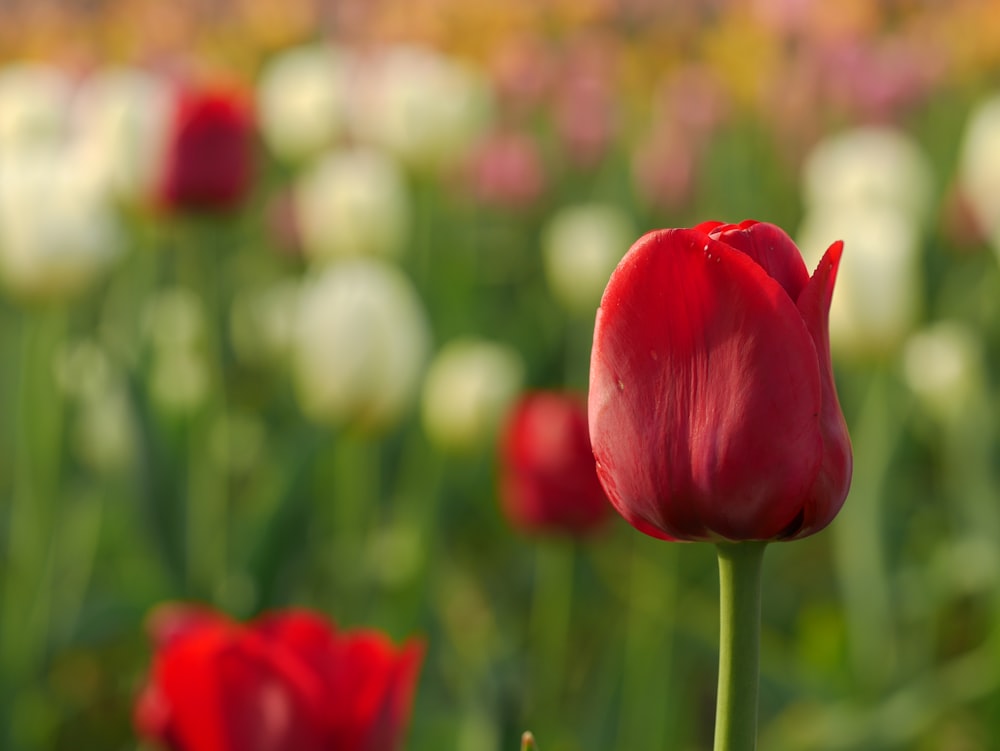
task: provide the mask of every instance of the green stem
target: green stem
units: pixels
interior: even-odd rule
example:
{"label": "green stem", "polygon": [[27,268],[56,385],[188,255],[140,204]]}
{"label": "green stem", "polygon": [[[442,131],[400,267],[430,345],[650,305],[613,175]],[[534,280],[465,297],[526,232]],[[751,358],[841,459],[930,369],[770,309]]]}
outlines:
{"label": "green stem", "polygon": [[739,543],[721,543],[717,546],[720,580],[720,647],[718,692],[714,751],[755,751],[757,742],[760,627],[761,617],[760,595],[761,589],[760,578],[765,542],[743,542]]}

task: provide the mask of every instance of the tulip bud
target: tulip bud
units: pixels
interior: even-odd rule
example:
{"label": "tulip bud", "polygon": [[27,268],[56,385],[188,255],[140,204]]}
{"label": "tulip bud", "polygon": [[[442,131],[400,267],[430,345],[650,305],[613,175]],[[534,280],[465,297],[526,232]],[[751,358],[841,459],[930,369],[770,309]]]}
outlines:
{"label": "tulip bud", "polygon": [[417,170],[434,172],[453,166],[485,129],[492,109],[492,96],[487,81],[469,67],[432,50],[407,46],[398,46],[383,51],[366,66],[352,118],[354,135],[359,139],[384,148]]}
{"label": "tulip bud", "polygon": [[851,250],[838,275],[838,293],[830,311],[830,336],[834,352],[856,358],[883,357],[897,350],[912,329],[919,314],[922,298],[919,238],[916,223],[893,210],[835,209],[815,210],[806,216],[797,239],[810,262],[817,262],[825,248],[836,239],[842,239]]}
{"label": "tulip bud", "polygon": [[960,417],[976,401],[976,395],[983,393],[984,375],[982,343],[971,330],[956,322],[939,322],[909,337],[903,352],[903,374],[909,387],[931,413],[943,419]]}
{"label": "tulip bud", "polygon": [[628,215],[615,206],[593,203],[565,208],[553,216],[543,230],[542,241],[546,278],[556,298],[571,311],[592,314],[611,273],[627,248],[634,233],[632,223]]}
{"label": "tulip bud", "polygon": [[373,259],[355,258],[330,264],[319,270],[303,284],[293,338],[292,368],[297,392],[303,411],[315,420],[336,422],[355,421],[367,427],[381,427],[393,422],[411,402],[422,371],[430,339],[429,327],[420,298],[406,277],[396,268]]}
{"label": "tulip bud", "polygon": [[962,192],[982,233],[993,240],[995,248],[1000,252],[1000,95],[995,95],[982,103],[972,112],[967,123],[961,148],[958,177]]}
{"label": "tulip bud", "polygon": [[324,260],[340,256],[359,255],[396,256],[401,252],[407,236],[410,220],[409,196],[402,172],[391,157],[374,150],[359,149],[350,151],[333,152],[318,161],[300,177],[295,189],[294,202],[301,242],[308,256],[315,260]]}
{"label": "tulip bud", "polygon": [[28,144],[47,145],[61,142],[65,137],[69,123],[68,116],[71,98],[71,85],[65,74],[58,69],[40,64],[16,63],[0,68],[0,153],[10,149],[18,150]]}
{"label": "tulip bud", "polygon": [[249,103],[241,89],[221,88],[188,88],[180,92],[170,120],[165,159],[160,169],[158,188],[159,197],[166,207],[176,210],[203,210],[214,211],[235,209],[251,191],[253,172],[253,124]]}
{"label": "tulip bud", "polygon": [[819,143],[809,155],[804,167],[804,200],[808,210],[855,209],[898,211],[903,218],[918,224],[924,221],[931,203],[933,182],[929,160],[914,140],[903,132],[886,127],[866,127],[842,132]]}
{"label": "tulip bud", "polygon": [[710,222],[695,228],[653,231],[635,243],[612,274],[597,314],[590,371],[589,426],[598,474],[612,503],[633,526],[654,537],[679,540],[770,540],[806,537],[825,527],[839,511],[849,488],[852,464],[851,447],[835,390],[828,343],[827,316],[842,245],[832,244],[811,279],[797,248],[783,231],[772,225],[748,221],[736,226]]}
{"label": "tulip bud", "polygon": [[292,161],[305,159],[332,145],[345,129],[348,98],[348,70],[350,61],[346,53],[328,44],[318,43],[283,51],[268,61],[263,68],[257,83],[257,105],[262,135],[269,147],[281,158]]}
{"label": "tulip bud", "polygon": [[598,476],[588,434],[587,413],[584,401],[574,395],[554,392],[537,392],[524,396],[510,413],[500,445],[500,498],[505,515],[514,526],[529,532],[560,532],[582,534],[596,530],[608,520],[611,508]]}
{"label": "tulip bud", "polygon": [[509,406],[521,388],[524,366],[521,356],[510,347],[482,340],[462,339],[451,342],[443,347],[428,368],[422,395],[422,414],[424,427],[433,443],[445,450],[460,451],[474,449],[492,439]]}
{"label": "tulip bud", "polygon": [[117,260],[123,250],[121,222],[99,179],[64,148],[49,144],[4,153],[0,161],[0,275],[5,286],[16,296],[32,299],[63,299],[80,293]]}
{"label": "tulip bud", "polygon": [[166,140],[174,103],[174,90],[165,80],[139,69],[111,68],[94,73],[85,80],[76,95],[74,109],[76,130],[75,145],[101,176],[108,189],[121,199],[131,202],[147,201],[154,192],[157,170],[165,159]]}

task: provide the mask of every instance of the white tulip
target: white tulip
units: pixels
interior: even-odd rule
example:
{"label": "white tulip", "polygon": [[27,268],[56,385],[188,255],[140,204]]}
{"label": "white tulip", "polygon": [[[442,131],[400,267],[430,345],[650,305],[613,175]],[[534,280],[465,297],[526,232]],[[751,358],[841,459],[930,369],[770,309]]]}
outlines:
{"label": "white tulip", "polygon": [[345,130],[351,58],[344,52],[324,42],[287,50],[275,56],[262,69],[257,85],[257,105],[260,128],[266,143],[279,157],[292,161],[304,159],[332,145]]}
{"label": "white tulip", "polygon": [[422,393],[422,420],[429,438],[439,447],[446,450],[467,450],[479,447],[493,438],[510,405],[522,389],[524,363],[519,353],[508,346],[479,339],[460,339],[447,344],[435,357],[428,370]]}
{"label": "white tulip", "polygon": [[556,298],[571,311],[593,314],[599,304],[601,296],[611,274],[619,261],[635,239],[634,225],[628,215],[615,206],[595,203],[570,207],[562,210],[552,217],[543,231],[542,247],[547,281]]}
{"label": "white tulip", "polygon": [[835,207],[897,210],[908,220],[920,223],[925,219],[931,202],[933,186],[933,178],[928,158],[918,144],[904,132],[886,127],[864,127],[842,132],[820,142],[807,158],[804,168],[804,196],[807,209],[820,208],[825,210]]}
{"label": "white tulip", "polygon": [[32,298],[57,298],[70,296],[81,291],[120,256],[124,245],[120,220],[99,177],[88,171],[66,147],[36,145],[13,152],[0,153],[0,278],[15,295]]}
{"label": "white tulip", "polygon": [[485,130],[493,108],[491,90],[485,78],[472,68],[432,50],[411,46],[399,46],[385,50],[367,65],[359,82],[359,90],[352,109],[352,131],[356,138],[385,148],[415,169],[434,171],[454,165]]}
{"label": "white tulip", "polygon": [[956,322],[942,321],[912,335],[907,342],[903,354],[903,374],[908,385],[929,411],[942,418],[959,417],[965,408],[974,403],[976,394],[981,393],[984,377],[983,349],[981,340],[968,327]]}
{"label": "white tulip", "polygon": [[410,202],[404,176],[396,162],[388,155],[370,149],[356,149],[329,153],[301,175],[294,189],[293,200],[302,243],[307,255],[316,260],[327,260],[338,256],[361,255],[397,256],[403,248],[410,225]]}
{"label": "white tulip", "polygon": [[920,312],[922,296],[922,277],[920,267],[920,239],[914,221],[893,210],[868,210],[860,208],[814,209],[805,219],[798,235],[798,245],[811,268],[815,267],[824,251],[836,240],[844,240],[844,249],[830,312],[830,328],[831,346],[840,353],[862,357],[887,353],[896,349],[912,329]]}
{"label": "white tulip", "polygon": [[335,262],[318,269],[303,283],[293,343],[292,366],[295,385],[303,411],[314,420],[334,422],[354,422],[373,428],[389,425],[410,405],[415,393],[429,346],[430,332],[422,302],[408,279],[395,267],[375,259],[358,257]]}
{"label": "white tulip", "polygon": [[109,68],[89,76],[80,87],[75,100],[75,146],[103,178],[111,191],[124,200],[140,201],[152,195],[157,174],[164,157],[176,92],[166,80],[139,69]]}
{"label": "white tulip", "polygon": [[967,123],[959,157],[958,178],[963,195],[967,201],[974,218],[985,234],[995,240],[995,246],[1000,252],[1000,94],[981,103],[972,113]]}
{"label": "white tulip", "polygon": [[0,69],[0,154],[9,149],[19,150],[26,145],[49,145],[62,142],[68,131],[72,86],[67,76],[59,69],[40,64],[14,63]]}

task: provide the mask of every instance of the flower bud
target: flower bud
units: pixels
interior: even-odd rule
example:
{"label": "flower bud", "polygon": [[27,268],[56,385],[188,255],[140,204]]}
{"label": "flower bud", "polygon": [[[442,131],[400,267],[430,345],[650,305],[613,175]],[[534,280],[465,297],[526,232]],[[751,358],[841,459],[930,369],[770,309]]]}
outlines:
{"label": "flower bud", "polygon": [[424,383],[422,398],[422,413],[424,428],[433,443],[444,450],[461,451],[477,448],[493,438],[509,406],[521,389],[524,367],[521,355],[509,347],[484,340],[462,339],[447,343],[430,364]]}
{"label": "flower bud", "polygon": [[611,277],[597,313],[590,371],[589,414],[590,436],[600,478],[611,502],[632,525],[651,536],[680,540],[772,540],[804,537],[820,530],[834,518],[848,493],[852,466],[851,447],[834,386],[826,321],[843,244],[833,243],[811,278],[795,244],[775,225],[747,221],[737,226],[710,222],[691,229],[660,230],[646,234],[632,246]]}
{"label": "flower bud", "polygon": [[592,314],[600,300],[601,295],[611,273],[629,245],[635,233],[629,216],[616,206],[594,203],[574,206],[563,209],[553,216],[543,230],[542,245],[546,278],[556,298],[571,311]]}
{"label": "flower bud", "polygon": [[334,144],[346,127],[346,112],[349,98],[348,85],[350,59],[345,52],[325,43],[318,43],[282,51],[266,63],[257,82],[257,102],[261,133],[267,144],[279,157],[291,161],[298,161],[309,157]]}
{"label": "flower bud", "polygon": [[293,337],[292,367],[297,392],[303,412],[315,420],[336,422],[356,422],[365,427],[377,428],[393,423],[410,404],[420,377],[429,345],[430,334],[425,312],[415,289],[399,269],[374,259],[354,258],[328,264],[303,283]]}
{"label": "flower bud", "polygon": [[301,241],[307,255],[314,260],[326,260],[340,256],[361,255],[396,256],[401,252],[407,236],[410,220],[409,196],[402,172],[392,158],[375,150],[357,149],[330,153],[315,163],[299,179],[294,192],[294,203]]}
{"label": "flower bud", "polygon": [[415,170],[435,172],[455,165],[486,127],[490,118],[492,98],[487,81],[471,68],[438,52],[413,46],[397,46],[378,53],[365,68],[352,118],[354,134],[358,139],[384,148]]}
{"label": "flower bud", "polygon": [[502,507],[509,521],[516,527],[529,532],[558,532],[581,534],[594,531],[607,521],[612,508],[598,478],[588,433],[587,412],[584,400],[572,394],[553,392],[536,392],[524,396],[509,413],[500,447],[500,495]]}

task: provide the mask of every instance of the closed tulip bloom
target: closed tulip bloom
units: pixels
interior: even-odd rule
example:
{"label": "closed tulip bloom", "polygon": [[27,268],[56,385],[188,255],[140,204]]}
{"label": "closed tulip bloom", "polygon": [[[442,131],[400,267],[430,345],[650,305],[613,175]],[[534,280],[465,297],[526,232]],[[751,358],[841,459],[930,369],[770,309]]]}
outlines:
{"label": "closed tulip bloom", "polygon": [[558,532],[581,534],[595,530],[607,521],[611,508],[598,477],[588,435],[586,405],[574,395],[555,392],[536,392],[523,397],[511,411],[500,445],[500,494],[503,511],[514,526],[529,532]]}
{"label": "closed tulip bloom", "polygon": [[299,609],[270,613],[248,624],[239,624],[209,610],[174,606],[151,622],[156,651],[149,680],[137,703],[134,720],[141,736],[171,751],[392,751],[399,748],[409,715],[423,651],[422,644],[412,641],[398,649],[379,631],[340,632],[319,614]]}
{"label": "closed tulip bloom", "polygon": [[253,175],[253,125],[249,100],[240,90],[228,88],[191,89],[180,92],[174,111],[159,183],[159,198],[169,209],[218,211],[236,208],[250,192]]}
{"label": "closed tulip bloom", "polygon": [[782,230],[770,224],[747,221],[737,226],[710,222],[691,229],[656,230],[636,241],[612,275],[597,314],[590,374],[589,424],[598,473],[613,504],[632,525],[654,537],[678,540],[740,541],[801,538],[823,529],[839,511],[849,488],[852,464],[850,442],[836,394],[829,353],[827,318],[843,244],[833,243],[811,278],[796,246]]}

